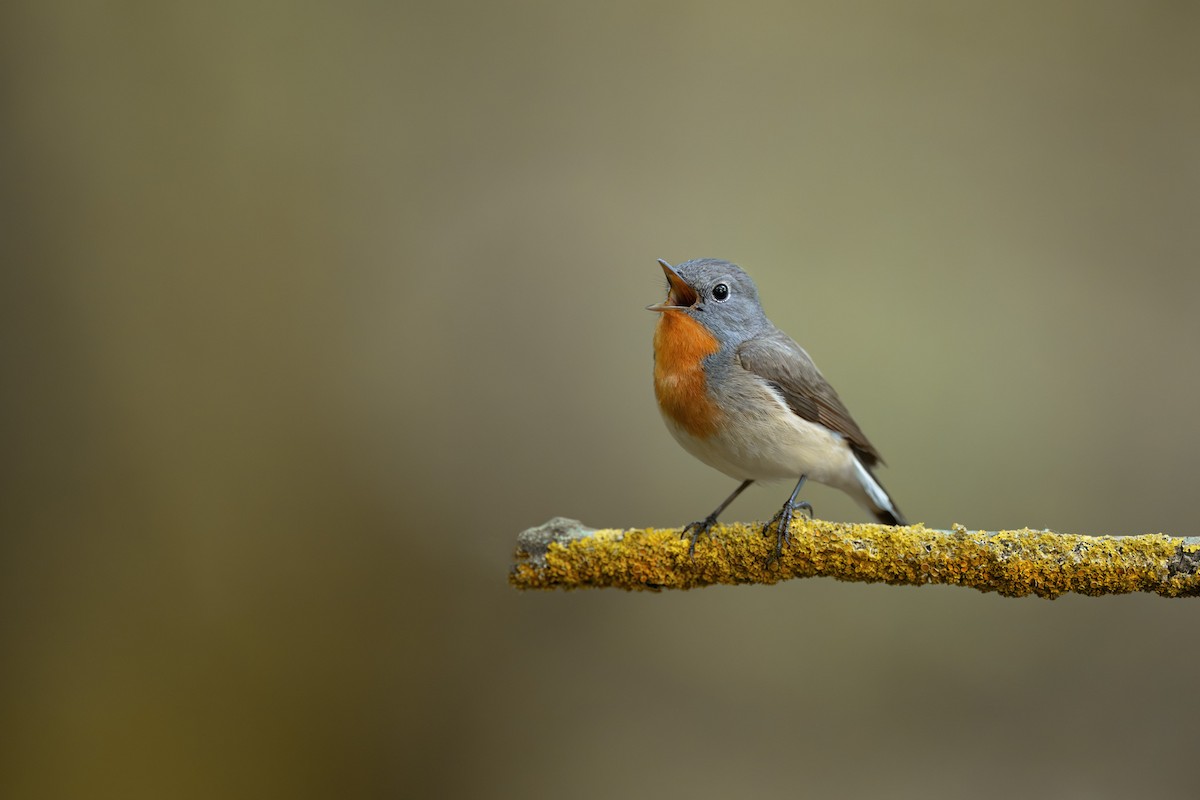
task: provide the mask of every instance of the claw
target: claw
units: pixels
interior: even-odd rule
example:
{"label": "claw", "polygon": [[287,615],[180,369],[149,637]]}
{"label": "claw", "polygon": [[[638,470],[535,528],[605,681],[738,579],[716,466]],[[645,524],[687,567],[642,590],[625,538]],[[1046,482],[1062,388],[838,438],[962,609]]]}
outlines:
{"label": "claw", "polygon": [[768,566],[779,561],[784,544],[790,542],[790,526],[795,509],[807,509],[811,520],[813,513],[812,505],[804,501],[797,502],[797,497],[806,480],[806,475],[802,474],[788,499],[780,510],[763,529],[763,534],[767,535],[772,524],[777,524],[777,540],[772,556],[768,558]]}
{"label": "claw", "polygon": [[753,483],[753,479],[746,479],[725,500],[715,511],[703,520],[690,523],[681,530],[681,538],[687,538],[689,531],[692,531],[689,552],[689,558],[694,558],[695,545],[699,535],[708,534],[716,522],[721,512],[749,486]]}
{"label": "claw", "polygon": [[810,520],[814,518],[813,506],[807,501],[796,502],[790,498],[777,513],[763,528],[762,532],[764,536],[769,535],[772,525],[776,526],[776,545],[767,562],[768,566],[778,562],[781,558],[783,546],[790,544],[790,527],[796,510],[805,511]]}
{"label": "claw", "polygon": [[691,531],[690,540],[690,544],[688,554],[689,558],[694,558],[694,554],[697,540],[701,535],[708,535],[713,527],[716,523],[717,519],[716,515],[711,515],[703,520],[690,523],[683,528],[681,532],[681,538],[689,538],[689,531]]}

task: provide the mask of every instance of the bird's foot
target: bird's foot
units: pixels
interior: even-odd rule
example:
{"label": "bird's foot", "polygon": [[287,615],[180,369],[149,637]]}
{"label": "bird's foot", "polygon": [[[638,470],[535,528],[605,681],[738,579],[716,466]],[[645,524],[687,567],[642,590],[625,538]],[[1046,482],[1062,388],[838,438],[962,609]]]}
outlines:
{"label": "bird's foot", "polygon": [[795,502],[789,500],[763,528],[763,536],[769,535],[772,525],[776,526],[776,545],[767,562],[768,566],[778,562],[781,556],[783,547],[790,543],[790,529],[793,517],[796,511],[806,511],[809,519],[813,519],[813,508],[811,504],[805,501]]}
{"label": "bird's foot", "polygon": [[683,528],[681,532],[681,538],[690,538],[690,544],[688,553],[689,558],[693,558],[697,540],[702,535],[708,535],[717,521],[717,514],[714,513],[703,520],[697,521],[690,523]]}

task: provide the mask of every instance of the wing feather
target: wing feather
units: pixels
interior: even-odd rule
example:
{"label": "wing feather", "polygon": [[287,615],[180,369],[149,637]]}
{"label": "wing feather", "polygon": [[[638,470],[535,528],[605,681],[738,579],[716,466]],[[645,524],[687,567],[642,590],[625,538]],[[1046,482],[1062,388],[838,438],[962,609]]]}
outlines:
{"label": "wing feather", "polygon": [[737,349],[737,358],[742,367],[766,380],[776,388],[791,410],[803,419],[821,424],[845,436],[852,448],[868,467],[882,462],[882,458],[853,419],[836,392],[825,379],[804,349],[781,331],[776,330],[772,333],[746,341]]}

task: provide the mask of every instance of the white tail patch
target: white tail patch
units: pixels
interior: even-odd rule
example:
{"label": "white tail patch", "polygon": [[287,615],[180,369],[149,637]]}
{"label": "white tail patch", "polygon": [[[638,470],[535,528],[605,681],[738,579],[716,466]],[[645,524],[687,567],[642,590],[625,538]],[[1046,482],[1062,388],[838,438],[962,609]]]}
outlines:
{"label": "white tail patch", "polygon": [[855,472],[860,484],[870,499],[878,509],[885,510],[898,517],[900,513],[895,507],[887,493],[874,478],[870,472],[857,458],[853,458]]}

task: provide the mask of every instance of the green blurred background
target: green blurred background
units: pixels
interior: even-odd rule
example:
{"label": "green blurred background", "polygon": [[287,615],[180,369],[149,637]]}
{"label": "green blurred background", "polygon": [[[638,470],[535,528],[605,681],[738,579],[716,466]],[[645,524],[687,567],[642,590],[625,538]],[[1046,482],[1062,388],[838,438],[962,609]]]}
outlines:
{"label": "green blurred background", "polygon": [[[609,592],[518,594],[505,584],[517,531],[563,513],[595,526],[678,525],[708,513],[734,483],[686,456],[661,426],[650,389],[651,304],[664,295],[656,258],[729,257],[756,277],[769,315],[808,348],[892,466],[880,475],[910,518],[935,526],[1039,527],[1098,534],[1195,533],[1200,257],[1200,6],[1189,3],[359,3],[71,4],[8,2],[0,12],[3,392],[0,789],[6,798],[832,796],[941,797],[1186,795],[1194,786],[1198,605],[1147,596],[1011,600],[948,587],[913,589],[814,581],[658,595]],[[761,520],[780,506],[789,486],[751,490],[728,517]],[[850,500],[817,486],[807,496],[825,518],[864,520]]]}

